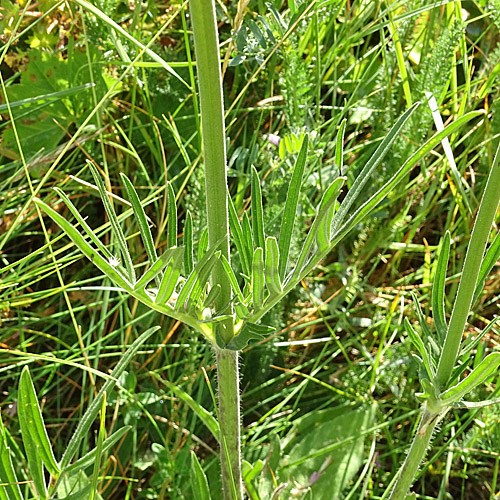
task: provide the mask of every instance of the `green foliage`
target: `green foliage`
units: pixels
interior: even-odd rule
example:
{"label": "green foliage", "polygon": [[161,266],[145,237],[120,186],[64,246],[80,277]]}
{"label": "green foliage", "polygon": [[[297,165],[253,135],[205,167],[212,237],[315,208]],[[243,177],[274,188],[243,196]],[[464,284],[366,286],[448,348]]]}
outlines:
{"label": "green foliage", "polygon": [[[337,406],[347,413],[363,398],[377,400],[376,436],[352,464],[356,472],[338,498],[388,498],[391,479],[406,456],[421,398],[439,398],[431,383],[437,370],[443,331],[448,327],[473,220],[498,143],[498,2],[451,2],[438,6],[421,0],[405,2],[273,2],[251,0],[237,19],[238,2],[217,5],[222,60],[233,43],[224,77],[232,247],[231,267],[238,290],[232,303],[241,321],[227,348],[242,351],[243,479],[249,499],[278,497],[288,473],[281,463],[294,447],[287,444],[303,415],[329,415],[335,422]],[[220,471],[216,454],[218,428],[208,383],[215,387],[212,346],[195,340],[195,332],[147,304],[163,283],[162,295],[170,297],[168,313],[186,313],[177,295],[208,249],[196,81],[190,19],[177,3],[138,2],[133,9],[124,0],[91,2],[98,15],[72,2],[0,2],[1,70],[28,168],[24,170],[3,90],[1,103],[0,206],[0,388],[3,395],[0,431],[0,497],[16,500],[33,498],[27,459],[16,408],[22,368],[29,363],[54,456],[59,458],[101,385],[98,373],[108,374],[133,340],[152,325],[163,325],[136,354],[119,381],[120,391],[107,391],[107,422],[113,414],[113,433],[102,441],[103,454],[115,455],[98,490],[102,498],[193,498],[191,453],[194,449],[215,499],[220,497]],[[444,391],[457,387],[451,410],[435,431],[432,450],[422,463],[412,496],[442,497],[497,492],[498,392],[494,375],[481,381],[498,337],[498,235],[492,231],[480,268],[456,366]],[[322,195],[338,177],[347,177],[337,200],[342,202],[392,125],[407,109],[407,96],[390,20],[399,38],[412,103],[431,91],[438,102],[438,113],[450,128],[439,137],[426,101],[416,109],[349,209],[342,236],[312,272],[258,320],[252,319],[252,265],[256,248],[262,248],[263,304],[282,293],[313,223]],[[139,288],[148,295],[146,305],[112,282],[30,201],[33,194],[70,223],[98,256],[120,266],[116,279],[129,279],[126,263],[85,161],[88,157],[98,166],[125,240]],[[93,474],[98,426],[94,425],[85,434],[52,497],[88,500],[98,478]],[[198,304],[188,313],[205,328],[217,314],[218,287],[197,287],[203,270],[199,267],[189,284]],[[295,467],[306,472],[296,493],[308,499],[308,484],[315,471],[323,478],[336,472],[329,452]],[[99,100],[119,77],[120,85],[76,138],[77,143],[54,161]],[[301,173],[298,156],[306,136],[308,145],[297,202],[287,194],[291,179]],[[386,188],[384,202],[368,201],[421,145],[432,139]],[[303,444],[297,443],[297,461],[308,457],[307,443],[321,438],[303,430]],[[262,197],[261,223],[252,218],[252,189]],[[447,133],[458,176],[451,169],[440,141]],[[292,214],[293,229],[284,231],[283,213]],[[290,235],[287,258],[283,258],[282,232]],[[131,64],[143,45],[162,59],[146,54]],[[168,191],[176,195],[176,216],[168,202]],[[167,63],[183,81],[164,70]],[[293,485],[280,495],[287,500]],[[319,240],[312,238],[311,256]]]}
{"label": "green foliage", "polygon": [[[81,124],[82,118],[92,108],[90,87],[95,86],[95,92],[100,100],[107,90],[105,80],[110,78],[98,72],[90,77],[87,55],[79,49],[72,49],[67,59],[63,59],[52,52],[33,50],[27,52],[28,64],[22,71],[20,82],[9,86],[7,90],[7,97],[15,123],[15,132],[12,124],[3,130],[1,143],[2,153],[10,158],[20,158],[16,135],[17,132],[24,156],[28,160],[37,153],[46,153],[56,147],[66,134],[65,130],[76,124]],[[91,61],[96,62],[97,54],[96,50],[90,50]],[[4,96],[3,113],[7,110],[7,101]]]}

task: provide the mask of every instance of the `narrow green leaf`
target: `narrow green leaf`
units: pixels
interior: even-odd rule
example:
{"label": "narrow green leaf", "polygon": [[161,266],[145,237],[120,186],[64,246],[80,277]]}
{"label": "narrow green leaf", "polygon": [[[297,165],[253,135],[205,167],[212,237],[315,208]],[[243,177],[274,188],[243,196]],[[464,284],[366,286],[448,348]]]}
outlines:
{"label": "narrow green leaf", "polygon": [[52,476],[57,477],[60,471],[59,465],[57,464],[46,430],[43,420],[34,386],[27,366],[25,366],[21,375],[19,389],[18,413],[24,441],[29,434],[31,440],[47,469]]}
{"label": "narrow green leaf", "polygon": [[249,218],[247,212],[244,212],[242,220],[242,232],[244,244],[245,248],[250,250],[248,253],[250,265],[250,271],[251,269],[251,264],[253,256],[254,250],[253,251],[254,245],[251,228]]}
{"label": "narrow green leaf", "polygon": [[251,247],[247,248],[245,244],[246,240],[243,235],[243,231],[233,202],[231,197],[228,192],[229,224],[236,247],[239,254],[243,271],[246,275],[250,275],[251,271],[251,256],[253,252],[253,248]]}
{"label": "narrow green leaf", "polygon": [[[485,114],[481,111],[473,111],[460,117],[446,126],[444,130],[434,135],[411,156],[383,186],[368,200],[363,204],[343,223],[342,222],[339,215],[344,205],[345,199],[336,215],[334,225],[332,246],[342,239],[353,227],[364,219],[387,195],[408,173],[413,167],[435,147],[439,144],[443,138],[453,133],[469,121],[479,116]],[[342,213],[342,220],[347,212],[345,209]],[[415,107],[417,103],[412,106]]]}
{"label": "narrow green leaf", "polygon": [[18,407],[18,413],[22,436],[28,462],[28,469],[36,490],[41,499],[47,499],[47,487],[44,476],[43,469],[43,463],[47,460],[46,467],[55,478],[59,473],[59,468],[55,461],[40,410],[28,367],[25,367],[22,372],[19,386]]}
{"label": "narrow green leaf", "polygon": [[172,257],[177,249],[175,248],[169,248],[157,259],[136,283],[133,290],[142,290],[154,279],[158,281],[161,286],[161,278],[157,279],[158,276],[163,270],[171,261]]}
{"label": "narrow green leaf", "polygon": [[167,239],[167,243],[169,248],[177,246],[177,235],[178,231],[177,220],[177,208],[175,198],[175,194],[172,186],[170,182],[168,182],[168,187],[167,206],[168,216]]}
{"label": "narrow green leaf", "polygon": [[338,130],[336,141],[335,162],[339,169],[340,176],[343,174],[343,164],[344,142],[344,136],[347,120],[348,119],[344,118],[341,123]]}
{"label": "narrow green leaf", "polygon": [[195,267],[185,282],[179,294],[175,307],[176,311],[185,308],[189,308],[191,302],[194,305],[201,294],[208,280],[210,273],[220,257],[220,251],[217,251],[218,245],[214,245],[202,258]]}
{"label": "narrow green leaf", "polygon": [[390,147],[397,138],[402,128],[420,103],[418,101],[406,111],[397,121],[392,127],[387,135],[380,144],[361,171],[357,176],[350,189],[343,201],[336,215],[333,228],[334,232],[339,228],[349,213],[352,206],[355,201],[362,192],[366,184],[376,168],[380,163],[388,152]]}
{"label": "narrow green leaf", "polygon": [[[96,460],[97,448],[95,448],[89,452],[82,457],[71,464],[66,468],[66,473],[73,471],[77,471],[82,470],[94,464]],[[104,454],[108,453],[115,444],[119,442],[122,438],[132,427],[130,426],[124,426],[115,432],[109,437],[103,441],[102,446],[102,453]]]}
{"label": "narrow green leaf", "polygon": [[90,169],[99,191],[101,200],[103,204],[111,225],[112,229],[117,241],[124,262],[124,266],[127,272],[128,278],[131,283],[135,283],[135,273],[125,236],[122,230],[117,216],[112,204],[111,203],[103,181],[97,169],[91,161],[87,160],[87,163]]}
{"label": "narrow green leaf", "polygon": [[265,239],[263,217],[263,213],[262,196],[259,176],[254,166],[252,164],[251,171],[251,203],[252,225],[252,232],[254,241],[257,247],[264,248],[265,243]]}
{"label": "narrow green leaf", "polygon": [[191,89],[190,85],[181,78],[164,59],[157,55],[156,52],[145,46],[137,40],[118,24],[114,21],[97,7],[91,3],[84,0],[74,0],[85,9],[93,13],[98,18],[110,27],[143,51],[163,68],[185,85],[189,89]]}
{"label": "narrow green leaf", "polygon": [[483,401],[477,402],[473,402],[461,401],[452,405],[455,408],[464,408],[468,409],[481,408],[493,405],[495,405],[500,403],[500,398],[494,398],[494,399]]}
{"label": "narrow green leaf", "polygon": [[487,379],[497,373],[497,369],[500,365],[500,352],[494,352],[489,355],[463,380],[453,387],[445,391],[441,395],[441,400],[444,405],[450,405],[459,401],[468,393]]}
{"label": "narrow green leaf", "polygon": [[304,137],[295,165],[288,189],[281,227],[279,237],[279,254],[280,258],[279,267],[279,276],[282,281],[285,276],[288,261],[290,246],[297,209],[307,157],[308,147],[308,137],[307,133]]}
{"label": "narrow green leaf", "polygon": [[316,239],[319,247],[319,252],[322,253],[328,250],[330,246],[331,232],[331,227],[336,208],[336,202],[345,180],[343,177],[338,177],[327,189],[319,206],[318,215],[318,219]]}
{"label": "narrow green leaf", "polygon": [[430,379],[432,380],[434,379],[435,371],[431,356],[429,354],[421,338],[415,331],[410,323],[406,317],[404,321],[405,328],[412,343],[422,357],[425,368]]}
{"label": "narrow green leaf", "polygon": [[74,433],[65,451],[61,461],[61,471],[65,472],[75,454],[77,453],[80,442],[88,433],[99,411],[105,393],[110,394],[117,381],[127,366],[130,361],[134,357],[141,346],[150,338],[152,334],[160,329],[160,327],[154,327],[149,329],[137,338],[125,352],[111,374],[114,379],[105,382],[99,392],[95,397],[85,413],[80,420]]}
{"label": "narrow green leaf", "polygon": [[78,211],[67,195],[58,187],[52,188],[57,192],[83,229],[90,238],[105,257],[109,260],[113,259],[113,255],[111,253],[107,248],[100,240]]}
{"label": "narrow green leaf", "polygon": [[450,249],[450,235],[449,231],[446,231],[441,246],[436,267],[432,289],[432,305],[433,317],[438,335],[441,340],[445,339],[448,330],[445,314],[445,285]]}
{"label": "narrow green leaf", "polygon": [[[304,268],[310,263],[311,252],[316,239],[324,250],[327,241],[329,241],[331,221],[333,215],[332,211],[341,188],[345,180],[342,176],[332,182],[323,195],[318,207],[317,214],[309,231],[296,264],[294,272],[287,282],[291,282],[297,280]],[[320,235],[320,229],[322,230]]]}
{"label": "narrow green leaf", "polygon": [[265,271],[265,278],[266,284],[271,296],[277,295],[282,292],[282,286],[279,273],[279,251],[277,239],[273,237],[268,237],[266,240],[266,248]]}
{"label": "narrow green leaf", "polygon": [[98,494],[99,473],[101,466],[103,458],[103,444],[105,437],[106,433],[105,426],[106,404],[107,397],[106,396],[106,392],[103,393],[101,408],[100,411],[101,412],[100,419],[99,431],[97,439],[96,452],[96,459],[94,463],[89,500],[94,500]]}
{"label": "narrow green leaf", "polygon": [[186,217],[184,225],[184,235],[183,239],[184,245],[184,267],[185,275],[189,275],[192,271],[194,267],[193,260],[193,240],[192,217],[190,211],[187,211]]}
{"label": "narrow green leaf", "polygon": [[171,297],[175,289],[181,270],[182,264],[183,250],[182,246],[177,248],[171,248],[173,253],[164,273],[158,292],[155,299],[155,304],[166,304]]}
{"label": "narrow green leaf", "polygon": [[201,421],[207,428],[217,443],[219,442],[220,438],[219,424],[213,414],[207,410],[188,394],[175,384],[170,382],[156,373],[150,371],[148,374],[155,378],[158,382],[167,387],[173,392],[176,397],[182,401],[199,417]]}
{"label": "narrow green leaf", "polygon": [[206,297],[203,305],[205,308],[214,306],[213,305],[213,304],[221,292],[221,286],[218,284],[214,285],[216,286],[211,287]]}
{"label": "narrow green leaf", "polygon": [[3,500],[22,500],[22,494],[13,465],[9,447],[8,444],[7,432],[4,426],[0,414],[0,485],[0,498]]}
{"label": "narrow green leaf", "polygon": [[252,285],[253,299],[254,309],[257,310],[261,308],[263,304],[264,300],[265,285],[264,268],[264,252],[263,248],[259,247],[255,250],[252,266]]}
{"label": "narrow green leaf", "polygon": [[500,257],[500,231],[498,231],[492,243],[489,247],[485,254],[481,263],[477,284],[474,292],[473,305],[477,300],[481,292],[484,287],[485,282],[489,274]]}
{"label": "narrow green leaf", "polygon": [[207,228],[205,228],[202,233],[198,247],[198,261],[202,259],[203,255],[207,252],[208,246],[208,232]]}
{"label": "narrow green leaf", "polygon": [[133,286],[121,272],[119,268],[105,259],[95,250],[94,250],[81,234],[61,215],[39,199],[34,197],[33,201],[39,205],[51,218],[55,222],[56,222],[67,235],[86,257],[108,277],[116,285],[126,290],[132,290]]}
{"label": "narrow green leaf", "polygon": [[476,337],[468,336],[463,343],[460,353],[460,358],[464,358],[476,348],[488,332],[500,321],[500,317],[496,317],[487,324],[487,325]]}
{"label": "narrow green leaf", "polygon": [[411,292],[412,299],[416,310],[421,330],[422,330],[423,336],[426,342],[429,342],[429,340],[432,336],[431,332],[427,324],[427,322],[422,310],[420,304],[416,295],[414,292]]}
{"label": "narrow green leaf", "polygon": [[227,277],[233,290],[233,291],[239,300],[244,303],[245,302],[245,298],[238,284],[237,279],[231,266],[226,257],[223,254],[220,259]]}
{"label": "narrow green leaf", "polygon": [[[137,224],[138,224],[142,240],[150,263],[154,263],[158,258],[154,242],[149,225],[147,221],[147,217],[138,195],[133,185],[129,179],[124,173],[120,173],[123,182],[127,191],[128,197],[131,203]],[[159,285],[159,280],[157,284]]]}
{"label": "narrow green leaf", "polygon": [[247,319],[251,317],[252,315],[249,310],[247,305],[245,303],[241,302],[236,302],[235,305],[235,311],[238,318],[243,319]]}
{"label": "narrow green leaf", "polygon": [[207,479],[205,474],[201,466],[195,453],[191,450],[191,485],[194,497],[194,500],[211,500],[210,492]]}

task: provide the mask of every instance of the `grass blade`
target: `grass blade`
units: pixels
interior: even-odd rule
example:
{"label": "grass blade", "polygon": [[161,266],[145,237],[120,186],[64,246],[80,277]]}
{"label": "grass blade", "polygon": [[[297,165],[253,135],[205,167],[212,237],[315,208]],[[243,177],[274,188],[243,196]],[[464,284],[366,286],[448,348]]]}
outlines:
{"label": "grass blade", "polygon": [[339,169],[340,175],[343,175],[343,164],[344,142],[344,136],[347,120],[348,119],[344,118],[341,123],[338,131],[336,141],[335,162]]}
{"label": "grass blade", "polygon": [[103,12],[95,6],[85,0],[74,0],[85,9],[93,13],[98,18],[102,20],[106,24],[142,50],[163,68],[175,77],[187,87],[190,89],[189,84],[184,81],[172,68],[172,67],[153,51],[146,47],[132,36],[124,29],[120,25],[115,22]]}
{"label": "grass blade", "polygon": [[135,283],[135,273],[125,236],[122,230],[115,211],[109,199],[109,197],[102,179],[97,169],[92,162],[87,160],[87,163],[91,171],[99,191],[100,197],[111,224],[112,229],[115,236],[122,256],[124,261],[124,266],[127,272],[128,278],[131,283]]}
{"label": "grass blade", "polygon": [[283,281],[286,271],[290,247],[294,224],[301,187],[307,158],[308,146],[308,135],[306,134],[303,140],[288,189],[285,207],[279,237],[279,254],[280,258],[279,265],[279,277]]}
{"label": "grass blade", "polygon": [[175,194],[172,186],[170,182],[167,182],[168,188],[167,204],[168,218],[167,239],[167,243],[169,248],[177,247],[177,234],[178,230],[177,221],[177,208],[175,198]]}
{"label": "grass blade", "polygon": [[450,234],[448,230],[443,239],[437,262],[432,289],[432,307],[433,317],[439,338],[444,341],[447,333],[447,325],[445,313],[445,288],[446,274],[448,265],[450,249]]}
{"label": "grass blade", "polygon": [[21,374],[19,389],[19,405],[18,409],[21,428],[23,433],[23,440],[27,445],[25,436],[29,435],[32,443],[35,447],[49,473],[56,478],[60,471],[59,465],[57,464],[46,430],[43,420],[34,386],[27,365],[23,370]]}
{"label": "grass blade", "polygon": [[252,229],[253,239],[257,247],[265,248],[265,239],[263,217],[262,192],[261,193],[260,180],[258,174],[254,166],[251,166],[251,203]]}
{"label": "grass blade", "polygon": [[208,484],[207,478],[201,466],[195,453],[191,450],[191,485],[194,497],[194,500],[211,500],[210,492]]}
{"label": "grass blade", "polygon": [[72,437],[65,451],[61,461],[61,473],[65,472],[75,454],[77,453],[80,442],[88,433],[99,411],[105,393],[109,394],[116,384],[118,379],[124,371],[128,364],[135,355],[144,342],[148,340],[152,334],[160,329],[160,327],[154,327],[149,329],[137,338],[129,348],[128,348],[110,375],[114,378],[105,382],[100,390],[79,422],[77,428]]}
{"label": "grass blade", "polygon": [[[96,460],[97,452],[97,448],[95,448],[82,457],[74,462],[66,468],[66,472],[76,471],[84,469],[88,467],[93,464]],[[132,427],[130,426],[124,426],[115,432],[109,437],[104,440],[102,444],[102,448],[101,453],[107,453],[115,444],[119,442],[122,438]]]}
{"label": "grass blade", "polygon": [[1,419],[1,414],[0,417],[0,482],[3,486],[0,486],[0,498],[3,500],[22,500],[21,490],[17,481],[17,477],[13,465],[9,449],[6,430]]}
{"label": "grass blade", "polygon": [[105,437],[106,432],[105,427],[106,403],[106,392],[103,393],[101,408],[100,413],[99,431],[97,439],[96,452],[96,459],[94,462],[93,473],[92,477],[90,495],[89,499],[93,500],[96,496],[98,488],[99,476],[99,471],[101,467],[103,456],[103,444]]}

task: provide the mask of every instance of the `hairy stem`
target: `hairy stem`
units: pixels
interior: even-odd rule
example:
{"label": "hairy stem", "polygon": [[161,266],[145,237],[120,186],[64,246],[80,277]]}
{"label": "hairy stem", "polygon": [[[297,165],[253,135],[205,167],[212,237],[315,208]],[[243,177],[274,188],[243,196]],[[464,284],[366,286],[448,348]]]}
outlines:
{"label": "hairy stem", "polygon": [[405,461],[401,469],[395,486],[388,500],[404,500],[414,480],[415,476],[428,448],[435,427],[439,419],[439,414],[431,413],[424,407],[418,428],[411,446]]}
{"label": "hairy stem", "polygon": [[241,473],[240,444],[240,415],[239,392],[238,361],[238,351],[216,348],[216,353],[218,380],[219,418],[219,423],[221,430],[221,458],[223,490],[225,499],[238,500],[243,499]]}
{"label": "hairy stem", "polygon": [[[194,36],[201,109],[201,119],[205,173],[205,190],[207,213],[209,247],[217,245],[229,262],[229,234],[227,192],[227,178],[224,113],[218,35],[215,13],[215,5],[213,0],[190,0],[190,9]],[[221,436],[221,460],[224,500],[239,500],[243,499],[241,477],[238,357],[236,352],[216,347],[219,395],[218,393]],[[221,264],[217,262],[211,277],[212,286],[220,285],[220,293],[215,302],[216,312],[226,314],[230,312],[231,288]],[[227,344],[234,335],[234,325],[232,317],[224,321],[216,323],[215,337],[218,343]]]}

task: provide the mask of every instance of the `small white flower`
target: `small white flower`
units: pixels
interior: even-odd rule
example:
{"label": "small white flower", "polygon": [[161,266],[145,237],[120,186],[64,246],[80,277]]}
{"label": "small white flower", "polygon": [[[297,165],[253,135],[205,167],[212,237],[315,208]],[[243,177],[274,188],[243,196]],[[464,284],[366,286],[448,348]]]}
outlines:
{"label": "small white flower", "polygon": [[109,259],[109,264],[114,267],[117,267],[120,263],[120,262],[117,256],[111,256]]}

